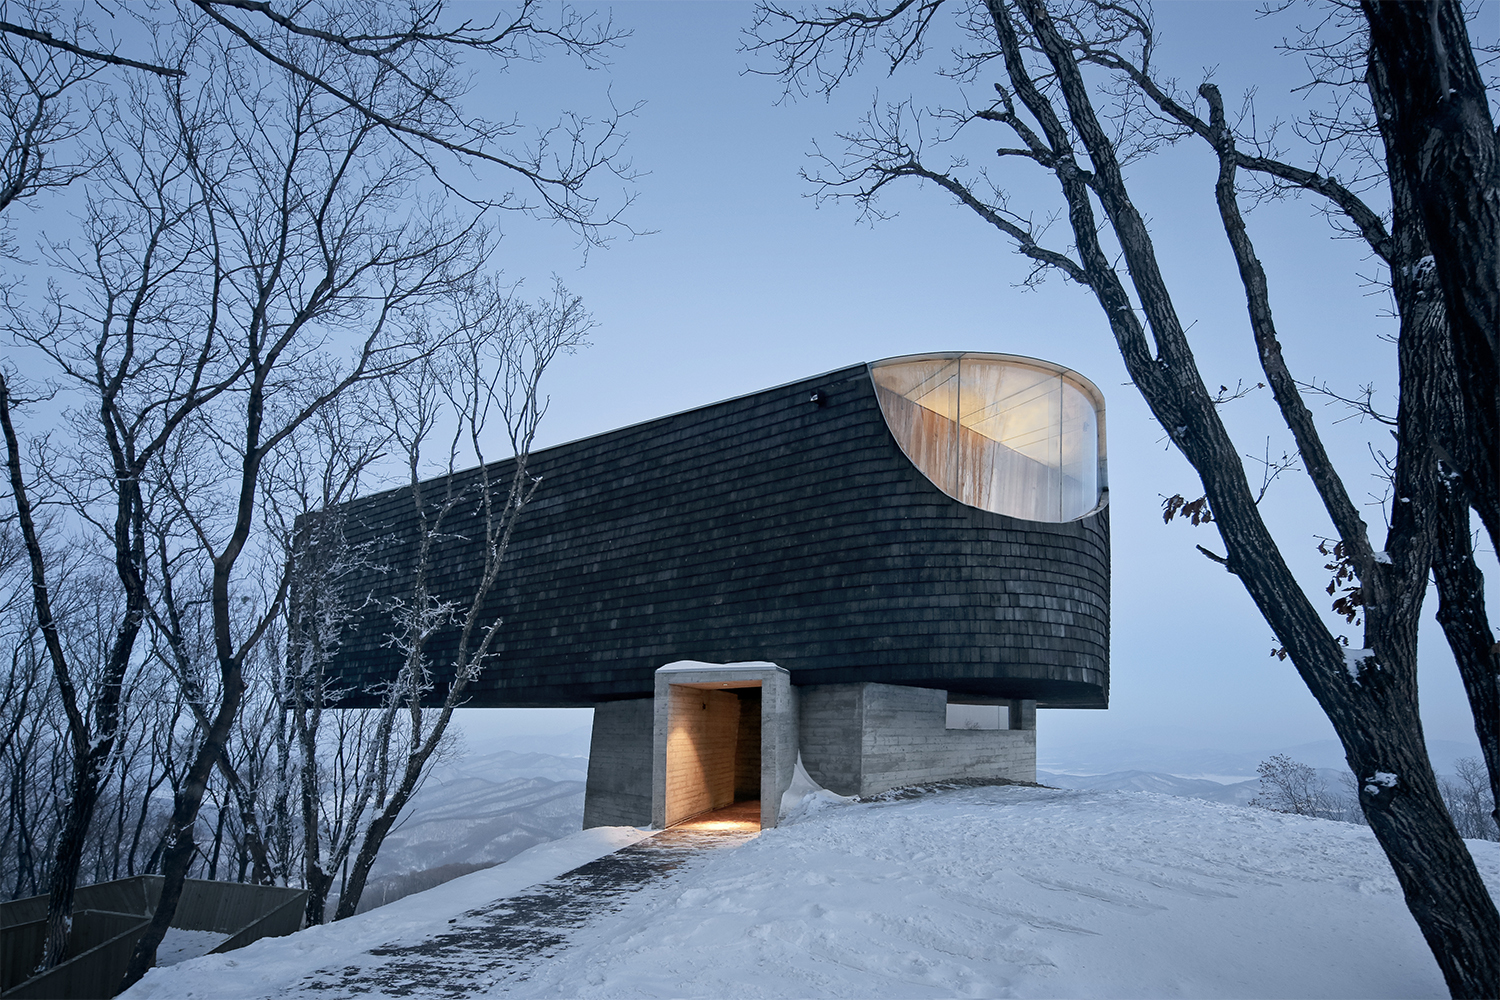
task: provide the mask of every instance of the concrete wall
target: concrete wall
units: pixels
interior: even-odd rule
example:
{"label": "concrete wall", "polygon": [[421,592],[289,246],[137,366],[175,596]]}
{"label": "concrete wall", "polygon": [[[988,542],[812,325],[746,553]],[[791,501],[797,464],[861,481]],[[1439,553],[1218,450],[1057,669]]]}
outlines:
{"label": "concrete wall", "polygon": [[771,828],[779,823],[783,795],[791,785],[799,750],[799,691],[790,684],[788,674],[781,670],[777,677],[768,679],[762,687],[762,777],[761,822],[763,828]]}
{"label": "concrete wall", "polygon": [[862,684],[812,686],[799,689],[802,760],[811,778],[838,794],[869,795],[904,785],[962,778],[1035,780],[1035,703],[1012,706],[1010,730],[949,730],[945,728],[947,695],[941,690],[869,683]]}
{"label": "concrete wall", "polygon": [[841,794],[858,794],[862,771],[862,694],[865,684],[843,684],[799,687],[799,744],[803,765],[812,779],[824,787]]}
{"label": "concrete wall", "polygon": [[653,698],[643,698],[601,703],[595,706],[585,799],[583,827],[626,825],[647,826],[652,822],[652,752]]}
{"label": "concrete wall", "polygon": [[666,810],[665,825],[669,826],[698,814],[733,804],[735,789],[735,752],[738,741],[740,700],[732,691],[707,690],[671,684],[666,760]]}
{"label": "concrete wall", "polygon": [[[758,738],[763,828],[775,827],[799,750],[810,777],[839,794],[869,795],[904,785],[963,778],[1036,780],[1035,702],[1020,701],[1009,704],[1009,730],[947,730],[947,694],[939,690],[869,683],[792,688],[785,671],[774,667],[708,667],[700,671],[659,673],[659,698],[607,702],[596,706],[584,818],[584,828],[606,825],[667,825],[750,796],[748,741]],[[726,684],[760,683],[758,704],[751,690]]]}
{"label": "concrete wall", "polygon": [[735,750],[734,801],[759,800],[761,793],[761,776],[762,709],[761,688],[737,688],[734,693],[740,700],[739,724]]}

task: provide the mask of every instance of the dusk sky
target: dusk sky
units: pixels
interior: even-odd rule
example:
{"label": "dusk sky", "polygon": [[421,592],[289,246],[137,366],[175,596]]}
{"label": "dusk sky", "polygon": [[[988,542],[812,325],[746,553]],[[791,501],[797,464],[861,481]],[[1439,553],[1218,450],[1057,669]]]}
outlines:
{"label": "dusk sky", "polygon": [[[1332,738],[1332,730],[1288,663],[1269,657],[1273,637],[1237,581],[1194,551],[1194,543],[1219,548],[1213,529],[1161,523],[1161,496],[1202,491],[1132,388],[1098,308],[1084,291],[1055,276],[1037,291],[1016,287],[1029,270],[1003,237],[934,186],[898,185],[881,204],[895,219],[862,224],[855,204],[817,203],[799,174],[816,144],[831,155],[874,99],[954,104],[958,86],[933,72],[947,61],[947,44],[935,46],[922,65],[889,76],[874,62],[833,97],[783,101],[778,80],[745,72],[770,65],[742,48],[753,11],[747,4],[651,2],[598,8],[631,33],[606,69],[587,72],[559,58],[480,78],[473,108],[496,118],[513,110],[535,123],[563,108],[586,113],[645,102],[631,124],[628,154],[639,173],[628,223],[650,235],[620,238],[582,264],[571,236],[559,227],[509,220],[498,262],[539,294],[554,272],[586,300],[599,322],[592,348],[555,366],[542,445],[574,439],[859,362],[928,351],[991,351],[1039,357],[1073,367],[1106,393],[1113,539],[1112,707],[1106,712],[1044,712],[1038,726],[1043,753],[1060,743],[1111,740],[1257,750]],[[1250,219],[1293,374],[1351,395],[1373,382],[1378,403],[1391,407],[1396,365],[1386,294],[1368,280],[1379,272],[1360,244],[1332,239],[1329,225],[1306,200],[1260,205]],[[1135,164],[1130,176],[1206,379],[1213,386],[1260,379],[1237,277],[1212,203],[1213,166],[1202,144],[1186,144]],[[1308,76],[1300,58],[1276,51],[1307,9],[1262,19],[1253,3],[1159,4],[1158,68],[1193,89],[1210,69],[1232,108],[1252,88],[1259,122],[1293,119],[1321,97],[1292,93]],[[1315,545],[1333,531],[1303,475],[1289,475],[1274,484],[1263,503],[1288,559],[1319,598],[1328,578]],[[1391,452],[1387,429],[1312,404],[1355,498],[1370,496],[1365,515],[1378,548],[1385,532],[1371,450]],[[1423,639],[1422,708],[1429,738],[1474,743],[1471,716],[1439,629],[1431,622]],[[1292,447],[1267,392],[1235,403],[1225,414],[1246,453],[1279,455]],[[1058,204],[1047,178],[1017,162],[992,173],[1042,216]],[[994,130],[968,144],[973,166],[1008,138]],[[982,101],[993,80],[982,75],[973,101]],[[1295,138],[1285,129],[1289,159],[1300,155]],[[1496,580],[1493,553],[1485,552],[1485,571]],[[1339,623],[1356,646],[1360,633]]]}
{"label": "dusk sky", "polygon": [[[639,176],[629,183],[605,176],[591,190],[608,205],[634,194],[624,218],[632,229],[586,257],[567,228],[515,215],[504,219],[496,266],[539,296],[556,274],[585,301],[598,322],[590,348],[555,365],[546,385],[552,401],[538,444],[546,447],[865,361],[931,351],[988,351],[1037,357],[1074,368],[1106,395],[1113,561],[1111,709],[1043,712],[1038,728],[1042,748],[1110,740],[1261,751],[1334,737],[1289,662],[1271,658],[1272,636],[1238,582],[1194,550],[1195,544],[1223,551],[1213,528],[1161,523],[1161,497],[1202,490],[1132,387],[1100,311],[1088,293],[1055,275],[1035,290],[1018,287],[1030,269],[1002,236],[933,185],[896,184],[880,204],[888,220],[863,222],[857,205],[816,200],[800,175],[817,146],[832,157],[872,103],[910,99],[919,107],[963,105],[959,84],[938,75],[958,32],[946,23],[924,61],[890,76],[875,59],[833,96],[785,100],[768,59],[743,50],[754,9],[749,3],[652,1],[581,7],[629,32],[604,68],[588,69],[555,54],[499,72],[480,65],[468,106],[476,115],[546,126],[565,111],[594,116],[638,104],[624,152]],[[1313,201],[1290,199],[1256,206],[1249,218],[1292,373],[1350,396],[1372,383],[1377,407],[1394,409],[1394,327],[1379,270],[1361,243],[1335,237]],[[1150,222],[1160,260],[1209,387],[1261,379],[1238,279],[1213,203],[1214,163],[1202,142],[1188,142],[1137,162],[1128,170],[1134,197]],[[1279,121],[1287,160],[1308,162],[1291,124],[1325,96],[1297,90],[1310,76],[1300,57],[1277,49],[1315,14],[1307,7],[1264,18],[1250,2],[1159,3],[1157,70],[1192,91],[1210,70],[1232,109],[1252,89],[1260,127]],[[1322,607],[1328,576],[1316,546],[1333,528],[1300,472],[1273,483],[1262,505],[1289,561]],[[1381,548],[1385,532],[1374,452],[1392,452],[1389,430],[1313,401],[1321,430]],[[1456,669],[1431,614],[1430,596],[1421,681],[1427,736],[1477,745]],[[993,149],[1012,140],[991,125],[952,147],[1012,191],[1012,207],[1045,218],[1060,206],[1053,183],[1023,162],[995,163]],[[1293,446],[1267,391],[1231,404],[1224,413],[1245,454],[1279,456]],[[65,229],[65,198],[43,200],[18,229],[22,240]],[[499,712],[473,729],[570,727],[587,721],[573,712],[516,718]],[[1475,44],[1494,43],[1500,21],[1494,0],[1480,8]],[[988,72],[966,88],[973,105],[988,101],[995,75]],[[1480,563],[1492,582],[1500,579],[1493,552],[1483,548]],[[1071,243],[1059,222],[1048,235],[1060,249]],[[1336,620],[1355,646],[1360,632]]]}

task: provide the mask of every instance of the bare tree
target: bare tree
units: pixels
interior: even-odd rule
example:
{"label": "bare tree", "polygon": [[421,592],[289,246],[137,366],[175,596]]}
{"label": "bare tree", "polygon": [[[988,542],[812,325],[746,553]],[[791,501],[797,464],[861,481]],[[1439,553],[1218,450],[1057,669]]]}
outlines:
{"label": "bare tree", "polygon": [[53,797],[57,789],[46,777],[55,771],[58,744],[54,725],[56,701],[35,621],[14,572],[18,554],[11,523],[0,524],[0,572],[4,573],[6,591],[0,636],[9,652],[8,665],[0,690],[0,780],[5,803],[4,823],[0,830],[0,890],[10,899],[36,894],[46,885],[47,863],[44,847],[50,839]]}
{"label": "bare tree", "polygon": [[1249,804],[1273,811],[1307,816],[1326,817],[1332,810],[1332,801],[1324,784],[1318,776],[1316,770],[1283,754],[1278,754],[1261,762],[1257,768],[1260,779],[1260,791]]}
{"label": "bare tree", "polygon": [[[118,477],[113,532],[116,550],[116,566],[127,607],[113,628],[113,639],[100,669],[78,664],[66,649],[54,602],[56,563],[51,574],[22,460],[22,447],[12,418],[14,398],[7,378],[0,372],[0,426],[6,441],[11,492],[30,563],[32,591],[38,629],[44,642],[63,713],[67,721],[72,757],[67,812],[55,839],[55,859],[49,877],[50,888],[44,968],[59,961],[66,944],[73,894],[106,765],[113,751],[120,717],[120,697],[140,629],[147,597],[141,569],[139,467],[133,467],[128,450],[112,439],[111,455]],[[102,367],[98,369],[107,392],[109,380]],[[79,695],[85,678],[96,679]]]}
{"label": "bare tree", "polygon": [[[58,47],[32,44],[28,38],[0,28],[0,107],[5,125],[0,152],[0,214],[17,202],[69,185],[97,165],[95,160],[77,140],[86,127],[91,104],[98,98],[88,93],[86,85],[102,70],[104,64],[83,54]],[[77,35],[83,28],[77,20],[65,23],[62,5],[43,3],[6,4],[6,14],[13,8],[42,32],[50,28]],[[0,248],[13,255],[15,249],[0,241]]]}
{"label": "bare tree", "polygon": [[[482,229],[412,196],[422,167],[364,118],[328,101],[320,90],[295,77],[263,81],[232,52],[223,52],[215,86],[174,84],[167,96],[204,226],[206,329],[225,349],[235,387],[196,411],[188,428],[195,443],[161,454],[160,480],[172,493],[186,526],[178,545],[204,583],[211,611],[215,669],[188,698],[200,701],[208,725],[174,806],[161,903],[131,962],[127,985],[150,969],[195,852],[193,828],[212,771],[218,767],[245,691],[244,664],[284,606],[287,582],[284,573],[273,593],[258,596],[244,587],[256,575],[238,571],[242,560],[252,562],[264,463],[329,402],[362,381],[389,376],[428,350],[419,318],[423,309],[468,275],[486,253]],[[343,361],[326,348],[336,330],[355,340],[352,357]],[[377,72],[350,82],[376,94],[394,78]],[[248,619],[234,611],[236,600],[249,600],[257,609]],[[272,99],[267,83],[286,90],[287,100]]]}
{"label": "bare tree", "polygon": [[[242,665],[280,609],[281,593],[262,606],[247,630],[233,609],[236,575],[254,527],[259,467],[292,431],[348,385],[406,363],[414,347],[401,318],[466,269],[483,244],[471,223],[450,227],[439,211],[417,218],[399,210],[415,176],[410,162],[369,149],[370,126],[321,113],[306,86],[282,103],[222,52],[213,86],[138,93],[104,132],[116,147],[107,172],[97,173],[86,224],[89,248],[55,247],[52,262],[90,292],[83,295],[58,287],[46,313],[11,309],[11,330],[79,391],[72,509],[107,532],[125,605],[91,707],[75,694],[82,667],[64,649],[54,620],[45,556],[34,515],[7,383],[0,383],[0,410],[9,452],[11,490],[31,558],[35,605],[71,729],[75,760],[72,800],[53,871],[47,961],[55,963],[65,943],[72,891],[105,765],[115,747],[124,677],[136,655],[136,640],[155,605],[170,619],[172,583],[193,577],[209,600],[214,673],[185,691],[207,725],[178,795],[162,869],[168,880],[156,921],[142,942],[143,973],[172,913],[194,851],[192,831],[209,773],[218,764],[243,691]],[[351,360],[343,362],[325,348],[333,329],[363,326]],[[158,563],[153,528],[177,533]],[[65,489],[69,476],[52,476]]]}
{"label": "bare tree", "polygon": [[[191,714],[196,733],[209,730],[207,676],[212,674],[215,653],[212,640],[214,629],[210,616],[212,600],[207,581],[180,570],[173,562],[189,562],[193,553],[191,547],[168,554],[177,541],[172,526],[180,518],[170,515],[152,528],[160,587],[150,610],[152,630],[151,658],[183,693],[182,704]],[[254,862],[253,881],[260,884],[272,881],[272,868],[257,807],[258,788],[255,780],[258,756],[255,749],[235,755],[228,745],[215,764],[225,792],[235,803],[242,846]],[[245,704],[259,726],[241,723],[232,735],[241,746],[246,739],[258,742],[264,735],[265,713]],[[231,605],[235,612],[243,612],[247,604],[257,609],[275,606],[274,583],[270,593],[259,593],[257,601],[246,595]],[[247,651],[247,663],[265,657],[259,642]],[[251,631],[260,623],[253,620],[234,622],[235,632]],[[251,573],[247,575],[264,579],[266,574]],[[241,762],[251,769],[242,773]],[[223,803],[216,810],[222,817]]]}
{"label": "bare tree", "polygon": [[[528,474],[528,456],[548,401],[540,392],[540,379],[559,353],[570,353],[583,343],[593,323],[579,300],[557,284],[549,301],[523,303],[493,278],[452,301],[457,336],[451,349],[391,381],[385,407],[393,441],[405,459],[417,540],[410,594],[391,609],[394,625],[392,640],[403,655],[402,667],[383,692],[374,741],[382,763],[374,770],[374,810],[339,898],[336,920],[354,915],[383,841],[418,787],[445,738],[453,709],[463,703],[467,689],[489,663],[504,621],[481,613],[501,576],[514,526],[541,482]],[[482,540],[483,561],[471,591],[461,599],[441,598],[429,588],[450,546],[459,539]],[[425,446],[447,421],[454,421],[437,480],[424,482]],[[509,467],[487,465],[484,444],[497,419],[503,427],[512,453]],[[429,640],[456,627],[457,649],[437,662],[430,659]],[[473,462],[479,467],[470,473],[459,471]],[[439,696],[435,709],[424,707]]]}
{"label": "bare tree", "polygon": [[[358,836],[369,805],[377,760],[374,714],[365,710],[331,711],[345,692],[330,685],[324,669],[338,648],[342,632],[359,608],[345,600],[343,585],[351,574],[373,569],[364,551],[347,543],[342,504],[358,495],[372,464],[380,458],[388,436],[379,424],[364,419],[364,412],[350,396],[325,409],[300,445],[288,450],[267,472],[275,484],[266,492],[290,578],[289,619],[276,693],[279,706],[278,756],[288,877],[299,854],[301,884],[307,889],[306,920],[310,926],[324,923],[327,898]],[[292,823],[294,798],[298,823]]]}
{"label": "bare tree", "polygon": [[1495,806],[1489,787],[1487,771],[1480,759],[1465,756],[1455,762],[1454,780],[1444,782],[1444,793],[1455,822],[1462,836],[1473,839],[1500,840],[1500,825],[1496,824],[1494,817]]}
{"label": "bare tree", "polygon": [[[141,21],[151,50],[128,54],[94,30],[85,7],[9,2],[0,11],[0,88],[11,129],[0,163],[0,212],[89,175],[93,180],[79,245],[51,247],[49,264],[67,279],[51,289],[48,309],[32,310],[11,281],[6,326],[83,403],[71,410],[73,444],[61,449],[15,425],[22,411],[40,416],[40,399],[9,370],[0,372],[0,405],[14,522],[27,554],[37,637],[68,732],[67,807],[50,848],[48,965],[62,954],[72,896],[107,777],[113,776],[107,811],[118,831],[131,825],[120,736],[130,672],[153,662],[178,679],[191,720],[193,756],[180,780],[171,766],[146,778],[126,868],[135,867],[135,846],[150,842],[151,791],[165,780],[174,787],[173,820],[147,866],[161,865],[168,879],[161,906],[132,966],[131,980],[148,967],[195,851],[193,826],[215,770],[237,812],[225,828],[253,858],[255,878],[272,876],[254,787],[225,752],[243,697],[244,671],[284,606],[285,586],[251,597],[247,564],[262,556],[254,537],[261,467],[290,434],[348,386],[398,367],[424,348],[404,335],[427,295],[463,275],[485,251],[473,216],[492,206],[564,221],[589,245],[604,242],[629,198],[602,208],[595,193],[601,176],[626,176],[618,110],[598,122],[573,115],[527,139],[518,121],[491,122],[463,111],[466,54],[502,66],[556,49],[596,65],[621,34],[588,13],[526,2],[490,22],[457,21],[436,4],[392,19],[384,8],[331,3],[277,11],[272,5],[206,2],[126,11]],[[56,610],[59,582],[52,541],[79,527],[99,530],[123,606],[102,662],[84,662],[66,648]],[[475,210],[456,228],[435,197],[410,213],[401,197],[419,179],[433,179]],[[189,657],[180,604],[202,593],[211,641]],[[21,811],[22,867],[35,879],[33,824]],[[332,344],[353,339],[353,360],[340,362]],[[147,763],[166,764],[158,750],[184,743],[150,744]],[[137,644],[144,628],[153,639],[149,652]],[[489,167],[519,184],[495,183]],[[463,174],[480,182],[461,191]]]}
{"label": "bare tree", "polygon": [[[1444,601],[1466,606],[1467,620],[1451,606],[1449,638],[1463,665],[1465,651],[1494,642],[1482,617],[1472,617],[1480,580],[1467,545],[1465,500],[1454,498],[1440,442],[1466,413],[1444,307],[1452,304],[1426,266],[1427,237],[1408,173],[1389,169],[1393,227],[1334,177],[1241,149],[1216,88],[1205,83],[1195,99],[1179,97],[1152,77],[1153,31],[1148,9],[1133,3],[991,1],[954,5],[966,38],[951,73],[961,81],[994,80],[988,97],[925,116],[908,103],[874,111],[812,178],[824,196],[854,198],[871,211],[884,188],[907,177],[934,183],[1003,234],[1035,265],[1033,279],[1056,270],[1094,295],[1113,334],[1134,384],[1171,440],[1198,472],[1225,554],[1199,549],[1239,579],[1334,727],[1360,785],[1360,806],[1400,879],[1408,904],[1456,997],[1500,994],[1500,916],[1448,815],[1423,742],[1416,695],[1417,627],[1430,569],[1436,568]],[[1219,164],[1213,184],[1219,217],[1245,292],[1251,332],[1264,376],[1358,584],[1364,643],[1346,648],[1296,580],[1260,513],[1236,445],[1203,382],[1144,219],[1132,196],[1124,166],[1168,141],[1193,135],[1210,145]],[[1389,530],[1378,549],[1323,443],[1302,389],[1282,354],[1269,288],[1240,205],[1240,177],[1251,171],[1323,196],[1389,265],[1399,317],[1399,397]],[[763,3],[752,46],[770,53],[787,88],[834,89],[870,54],[877,51],[892,69],[919,59],[944,0],[908,0],[890,5],[846,4],[807,14]],[[1015,209],[1004,186],[957,157],[935,162],[933,136],[921,126],[936,120],[947,138],[994,126],[1006,134],[997,153],[1001,163],[1037,167],[1055,180],[1072,245],[1049,246],[1033,212]],[[1500,700],[1470,690],[1477,731],[1487,748],[1500,737]],[[1372,104],[1381,108],[1382,88],[1372,82]],[[1449,29],[1447,44],[1468,43]]]}
{"label": "bare tree", "polygon": [[[476,204],[521,211],[568,224],[587,245],[599,245],[627,226],[621,216],[631,199],[626,193],[606,204],[596,192],[605,176],[629,180],[632,171],[621,156],[624,123],[637,109],[615,109],[599,118],[569,113],[551,126],[530,133],[515,120],[491,120],[462,106],[471,81],[461,64],[468,57],[500,69],[556,51],[597,69],[624,37],[606,18],[567,5],[520,0],[481,20],[457,16],[439,2],[398,7],[338,2],[287,5],[239,0],[201,0],[124,10],[153,41],[150,49],[125,54],[117,42],[101,36],[83,9],[39,0],[9,1],[0,8],[0,54],[16,53],[11,68],[42,66],[45,71],[14,74],[19,82],[0,87],[0,97],[24,112],[12,120],[22,143],[8,159],[0,159],[0,211],[17,179],[16,195],[66,183],[90,169],[89,162],[46,164],[44,154],[79,126],[60,97],[105,70],[178,81],[212,75],[212,66],[192,63],[182,49],[203,36],[297,80],[424,161],[440,182]],[[374,91],[360,87],[360,77],[387,76],[389,85]],[[501,182],[477,173],[478,184],[459,185],[478,168],[498,170]]]}

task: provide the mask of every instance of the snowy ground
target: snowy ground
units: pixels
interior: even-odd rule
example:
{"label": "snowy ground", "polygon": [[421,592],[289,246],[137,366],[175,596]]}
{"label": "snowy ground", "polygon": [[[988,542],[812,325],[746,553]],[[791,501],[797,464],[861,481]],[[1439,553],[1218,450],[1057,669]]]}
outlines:
{"label": "snowy ground", "polygon": [[[620,910],[578,931],[562,956],[497,983],[475,983],[474,996],[631,996],[1410,997],[1446,995],[1439,973],[1406,909],[1392,875],[1367,828],[1154,794],[1003,787],[965,790],[905,801],[825,805],[734,850],[712,852],[636,896]],[[387,941],[412,941],[489,895],[547,869],[536,852],[599,854],[606,839],[640,834],[594,831],[534,849],[509,863],[409,898],[355,920],[154,971],[126,997],[297,997],[302,976],[337,963],[368,963],[362,951]],[[1500,893],[1500,844],[1469,843],[1493,892]]]}
{"label": "snowy ground", "polygon": [[157,965],[163,967],[174,965],[184,961],[206,955],[230,936],[221,932],[194,930],[170,927],[157,950]]}
{"label": "snowy ground", "polygon": [[469,910],[551,878],[647,837],[648,833],[627,827],[593,829],[531,848],[501,865],[462,877],[372,911],[345,920],[308,929],[289,936],[258,941],[242,949],[151,970],[143,980],[120,996],[131,998],[208,998],[223,999],[296,996],[296,983],[313,970],[359,961],[368,949],[383,943],[419,940]]}

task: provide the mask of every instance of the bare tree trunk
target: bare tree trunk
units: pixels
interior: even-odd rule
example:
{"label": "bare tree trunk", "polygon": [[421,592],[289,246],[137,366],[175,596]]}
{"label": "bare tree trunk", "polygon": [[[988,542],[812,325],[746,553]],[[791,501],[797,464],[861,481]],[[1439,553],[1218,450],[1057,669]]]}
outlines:
{"label": "bare tree trunk", "polygon": [[174,799],[174,810],[164,841],[161,871],[163,882],[160,899],[149,923],[133,954],[122,984],[122,989],[134,984],[155,965],[156,952],[173,919],[197,849],[194,837],[194,829],[210,776],[224,747],[244,689],[237,670],[230,669],[223,678],[219,708]]}
{"label": "bare tree trunk", "polygon": [[216,809],[216,819],[214,836],[207,864],[207,871],[206,878],[212,881],[217,879],[218,867],[222,851],[225,823],[228,813],[223,802],[219,801],[215,803]]}
{"label": "bare tree trunk", "polygon": [[1500,549],[1500,140],[1490,116],[1489,99],[1470,44],[1462,5],[1454,0],[1409,3],[1360,0],[1370,30],[1369,85],[1380,115],[1390,171],[1413,191],[1447,308],[1469,429],[1464,439],[1444,443],[1494,546]]}
{"label": "bare tree trunk", "polygon": [[[309,926],[320,926],[325,920],[325,905],[333,880],[332,872],[324,870],[321,854],[321,832],[319,822],[319,813],[317,769],[317,729],[315,724],[301,728],[299,736],[302,747],[303,763],[300,770],[299,799],[303,830],[304,878],[307,891],[306,922]],[[336,861],[332,867],[335,872],[338,866]]]}
{"label": "bare tree trunk", "polygon": [[[335,920],[354,915],[383,841],[416,790],[469,683],[481,674],[503,620],[481,621],[480,613],[498,580],[516,524],[541,482],[528,474],[529,451],[547,405],[538,384],[558,353],[581,345],[593,322],[578,299],[556,283],[551,300],[532,306],[521,304],[494,279],[473,290],[461,290],[454,303],[461,336],[450,367],[434,362],[420,369],[403,392],[391,390],[386,410],[392,423],[391,435],[404,449],[419,539],[412,574],[412,595],[397,615],[405,662],[382,721],[378,746],[384,750],[400,696],[409,717],[408,744],[399,782],[367,829],[338,904]],[[456,649],[443,671],[448,688],[429,730],[424,733],[423,698],[433,685],[428,678],[426,644],[438,631],[453,624],[450,611],[431,593],[431,574],[438,569],[435,549],[446,519],[464,497],[455,486],[457,448],[450,447],[441,496],[430,502],[418,472],[423,441],[436,423],[440,395],[457,413],[460,431],[477,461],[478,494],[479,524],[473,529],[484,536],[484,565],[459,617]],[[493,482],[481,448],[486,422],[493,413],[503,418],[513,451],[510,479],[503,491]]]}
{"label": "bare tree trunk", "polygon": [[1486,91],[1474,60],[1460,4],[1450,2],[1396,3],[1363,1],[1371,36],[1366,78],[1383,141],[1398,224],[1420,233],[1420,255],[1411,255],[1394,276],[1399,298],[1402,284],[1415,289],[1407,298],[1433,299],[1446,316],[1449,338],[1435,371],[1445,380],[1427,447],[1449,471],[1442,500],[1434,511],[1440,547],[1433,566],[1440,597],[1438,617],[1459,666],[1494,795],[1500,803],[1500,652],[1484,606],[1483,577],[1474,561],[1467,508],[1476,510],[1494,545],[1500,545],[1500,301],[1500,141],[1490,120]]}
{"label": "bare tree trunk", "polygon": [[70,795],[57,841],[50,881],[43,966],[48,969],[61,961],[69,935],[74,894],[88,832],[97,805],[104,765],[113,749],[118,727],[122,685],[144,617],[145,595],[137,558],[139,550],[139,488],[133,483],[119,483],[114,533],[116,570],[127,595],[126,613],[119,625],[99,681],[97,699],[91,711],[92,728],[79,707],[77,691],[53,613],[44,552],[36,528],[22,467],[19,439],[13,425],[11,392],[0,374],[0,426],[5,436],[10,485],[31,566],[33,601],[68,720],[73,762]]}
{"label": "bare tree trunk", "polygon": [[[1072,162],[1072,140],[1052,105],[1031,81],[1008,9],[1000,0],[988,0],[1011,80],[1027,109],[1041,122],[1067,202],[1084,277],[1108,317],[1133,380],[1162,426],[1202,478],[1227,554],[1219,560],[1240,579],[1336,730],[1360,786],[1361,805],[1403,888],[1406,899],[1455,996],[1500,995],[1500,916],[1444,806],[1427,754],[1416,706],[1416,627],[1430,559],[1430,544],[1414,521],[1418,504],[1396,505],[1387,561],[1378,560],[1343,488],[1306,435],[1299,400],[1277,398],[1366,590],[1368,655],[1351,660],[1325,627],[1281,557],[1255,506],[1238,455],[1203,384],[1160,272],[1147,228],[1130,199],[1110,140],[1098,121],[1073,52],[1041,0],[1019,0],[1017,7],[1054,72],[1070,122],[1093,161],[1089,181]],[[1419,342],[1402,345],[1402,432],[1412,460],[1397,471],[1408,491],[1437,474],[1415,459],[1426,439],[1431,348]],[[1254,256],[1227,200],[1221,174],[1220,205],[1245,283],[1263,362],[1275,388],[1279,362]],[[1130,300],[1098,241],[1090,195],[1097,197],[1117,238],[1157,349],[1154,357]]]}
{"label": "bare tree trunk", "polygon": [[[172,656],[169,666],[182,688],[188,705],[200,727],[206,730],[212,727],[204,703],[204,693],[194,677],[192,659],[187,650],[186,629],[173,586],[172,572],[167,554],[165,536],[159,534],[157,555],[162,579],[160,600],[164,613],[153,616]],[[216,766],[235,802],[244,834],[245,845],[254,861],[253,881],[257,884],[271,884],[271,866],[250,790],[246,788],[228,755],[224,753],[217,758]]]}

